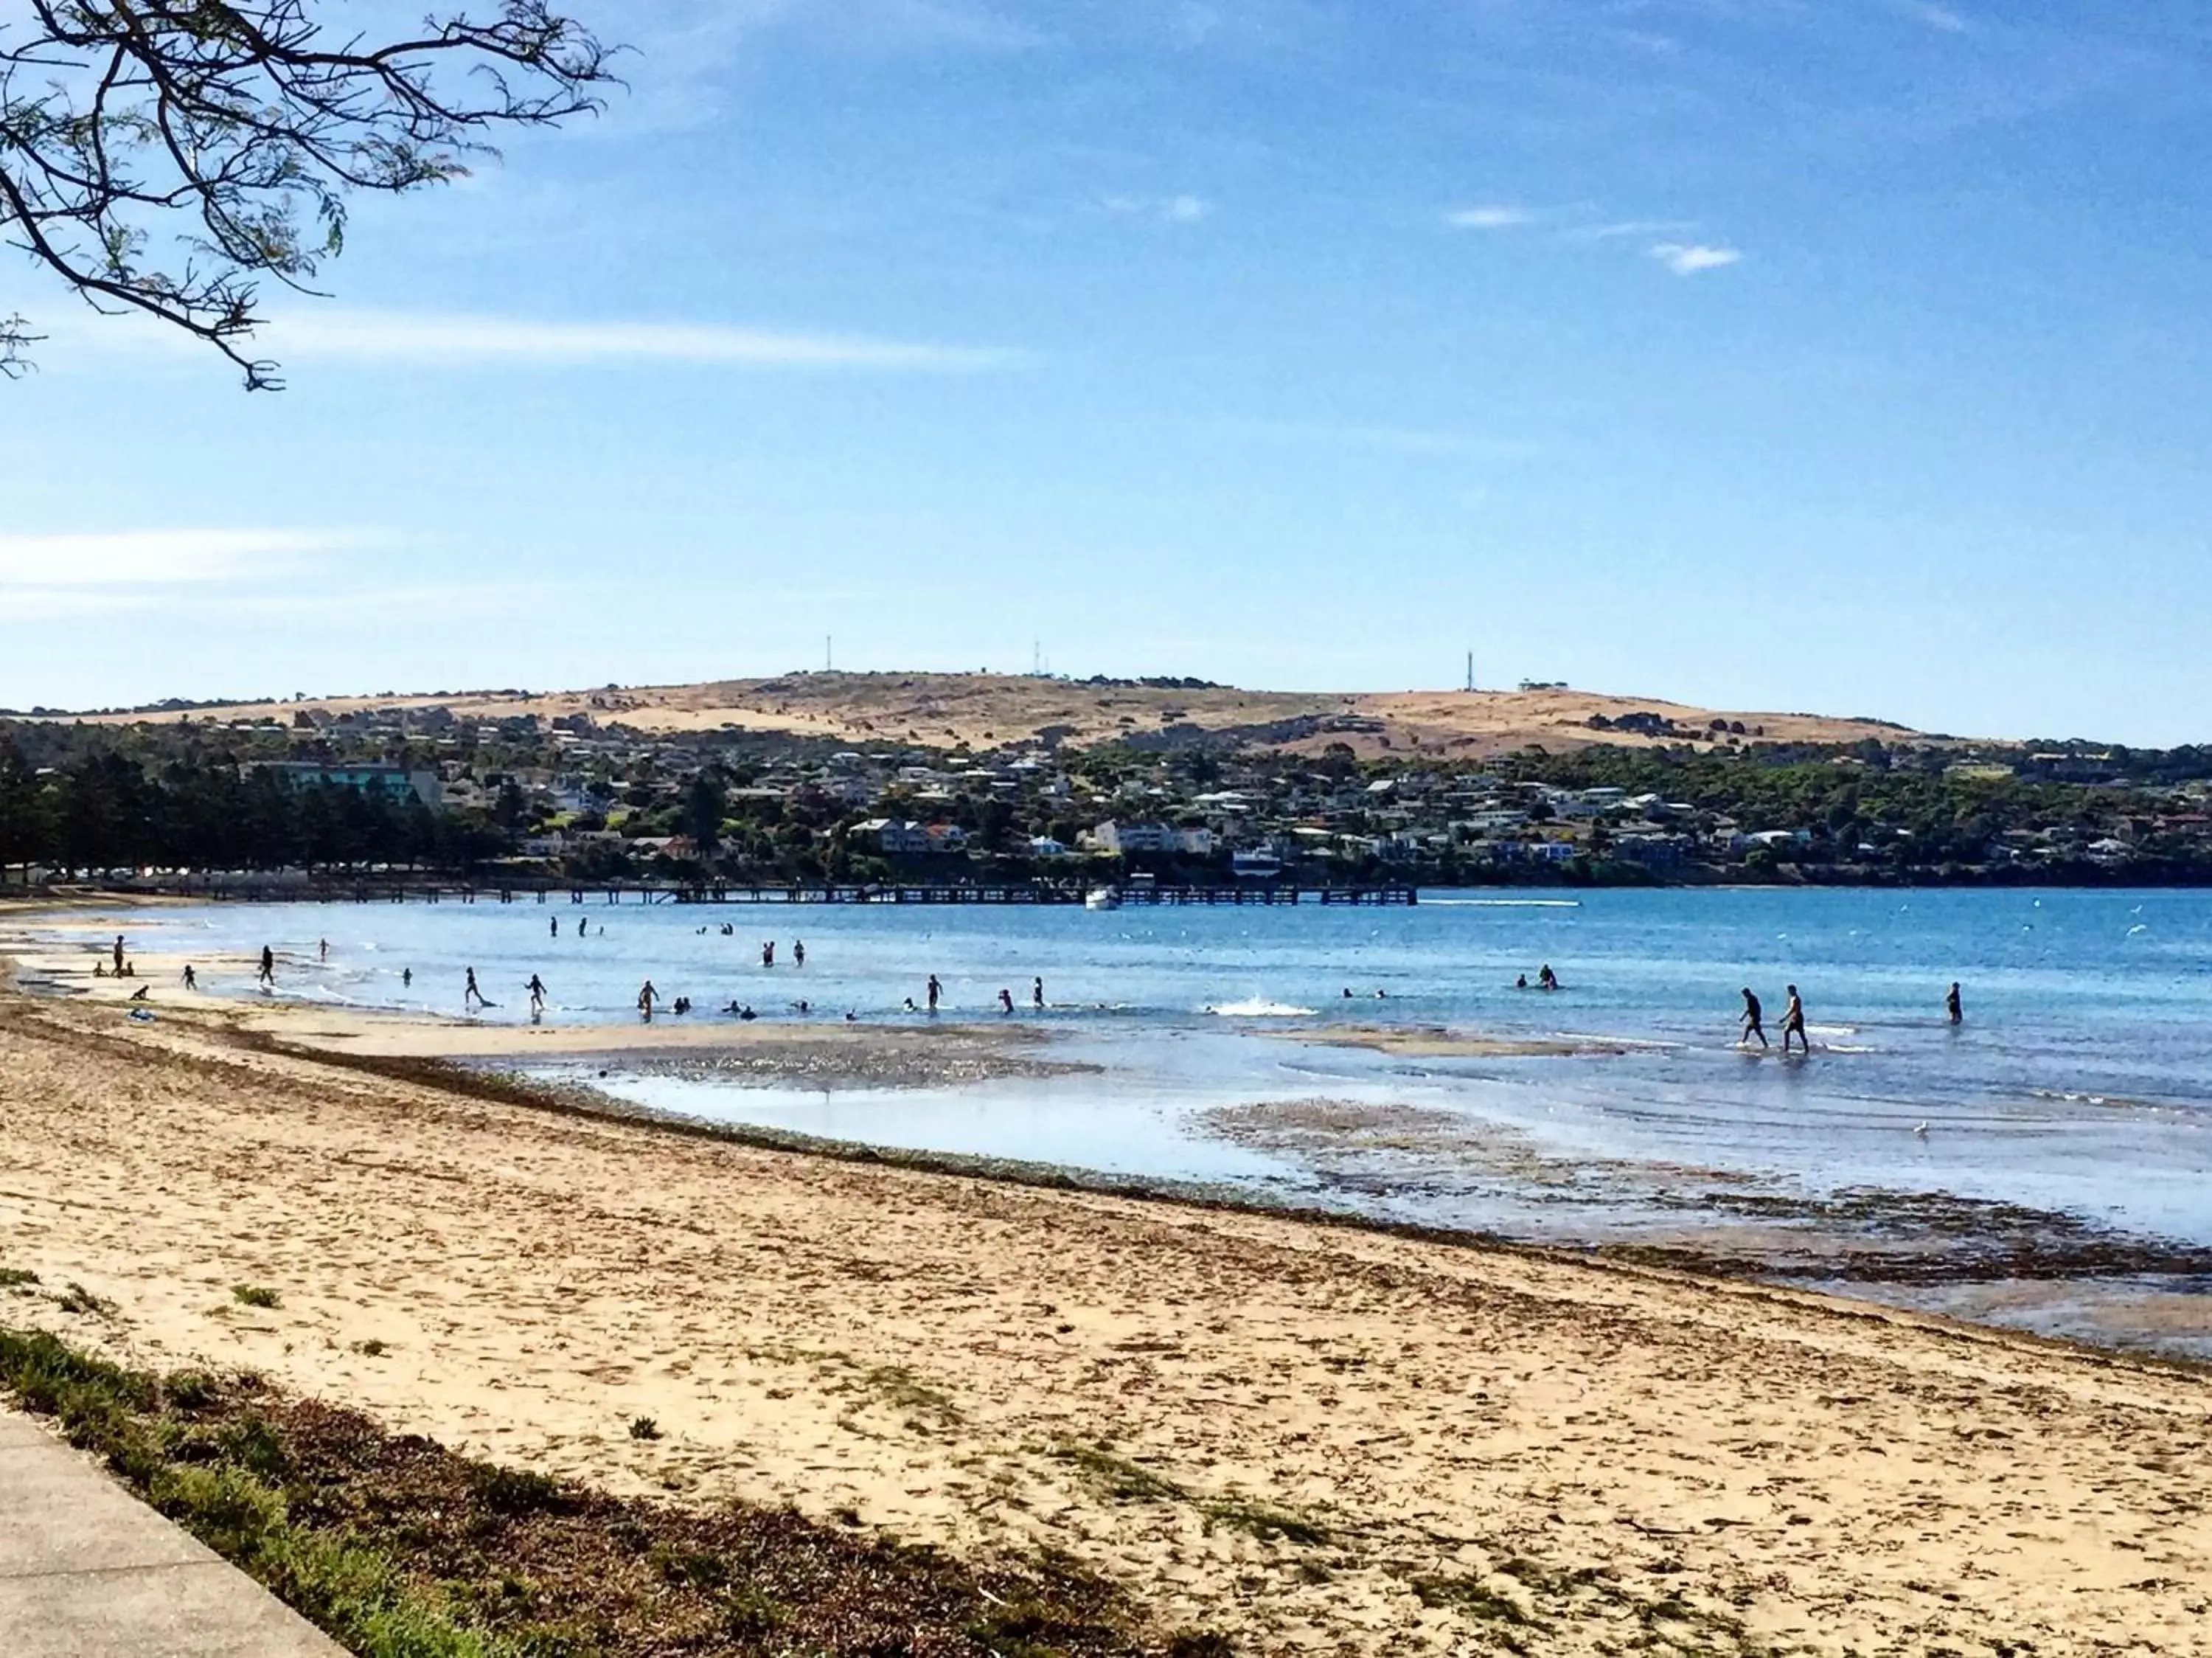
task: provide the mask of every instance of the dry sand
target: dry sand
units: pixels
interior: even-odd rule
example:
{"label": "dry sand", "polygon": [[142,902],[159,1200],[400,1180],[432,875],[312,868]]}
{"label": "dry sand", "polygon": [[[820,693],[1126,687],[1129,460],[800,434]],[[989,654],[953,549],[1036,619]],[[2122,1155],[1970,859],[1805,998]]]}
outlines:
{"label": "dry sand", "polygon": [[[2212,1651],[2212,1386],[2200,1376],[1800,1294],[1660,1273],[762,1151],[612,1120],[553,1113],[239,1047],[175,1018],[134,1027],[113,1007],[0,997],[0,1265],[39,1271],[43,1285],[0,1293],[0,1322],[45,1324],[143,1360],[246,1366],[477,1453],[688,1500],[775,1498],[967,1549],[1061,1547],[1124,1580],[1171,1620],[1233,1631],[1243,1653],[2197,1653]],[[66,1312],[50,1293],[76,1281],[113,1309]],[[238,1304],[238,1283],[277,1290],[273,1311]],[[636,1415],[653,1416],[666,1439],[630,1441]]]}
{"label": "dry sand", "polygon": [[[503,692],[237,704],[185,711],[192,721],[249,719],[287,723],[304,710],[358,715],[389,709],[444,707],[458,716],[489,721],[529,715],[546,719],[577,715],[659,733],[714,730],[726,726],[853,743],[896,742],[987,750],[1049,735],[1079,746],[1182,727],[1240,734],[1256,745],[1312,753],[1341,741],[1366,758],[1386,752],[1475,759],[1540,743],[1555,751],[1603,742],[1640,747],[1673,740],[1589,728],[1592,715],[1659,714],[1699,735],[1716,719],[1741,722],[1771,741],[1836,743],[1916,741],[1918,734],[1879,721],[1807,714],[1709,710],[1661,699],[1573,690],[1332,693],[1105,686],[1023,675],[835,672],[688,685],[559,692]],[[178,714],[92,716],[92,722],[174,722]],[[1273,732],[1264,728],[1294,721],[1323,722],[1334,728]]]}

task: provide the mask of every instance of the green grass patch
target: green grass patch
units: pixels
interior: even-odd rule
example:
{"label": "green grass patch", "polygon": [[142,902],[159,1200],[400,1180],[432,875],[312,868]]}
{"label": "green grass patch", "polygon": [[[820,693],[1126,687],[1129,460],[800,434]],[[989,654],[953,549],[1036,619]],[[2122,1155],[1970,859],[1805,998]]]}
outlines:
{"label": "green grass patch", "polygon": [[1480,1577],[1471,1575],[1425,1576],[1413,1579],[1410,1585],[1425,1606],[1448,1608],[1474,1620],[1529,1628],[1539,1627],[1539,1622],[1511,1596],[1489,1588]]}
{"label": "green grass patch", "polygon": [[1088,1485],[1113,1502],[1187,1503],[1211,1523],[1245,1532],[1264,1541],[1286,1541],[1309,1546],[1328,1543],[1333,1535],[1328,1523],[1311,1514],[1241,1496],[1218,1496],[1196,1493],[1153,1469],[1103,1447],[1079,1444],[1056,1446],[1049,1454],[1075,1469]]}
{"label": "green grass patch", "polygon": [[113,1303],[97,1296],[76,1281],[70,1281],[63,1293],[52,1298],[56,1306],[66,1313],[103,1316],[113,1311]]}
{"label": "green grass patch", "polygon": [[1242,1496],[1232,1496],[1200,1498],[1196,1505],[1211,1522],[1246,1533],[1264,1541],[1286,1541],[1305,1546],[1316,1546],[1329,1542],[1333,1533],[1328,1523],[1311,1514]]}
{"label": "green grass patch", "polygon": [[1054,1460],[1071,1465],[1095,1490],[1115,1502],[1183,1502],[1190,1499],[1184,1487],[1152,1470],[1103,1448],[1073,1444],[1056,1448],[1051,1454]]}
{"label": "green grass patch", "polygon": [[185,1370],[165,1378],[125,1368],[46,1334],[0,1330],[0,1389],[101,1458],[147,1500],[363,1658],[611,1658],[680,1652],[691,1658],[850,1658],[909,1652],[1060,1658],[1231,1658],[1219,1636],[1156,1633],[1143,1605],[1060,1556],[975,1564],[884,1539],[860,1527],[820,1524],[789,1509],[731,1503],[702,1511],[605,1494],[562,1478],[462,1457],[419,1436],[388,1434],[362,1414],[288,1398],[254,1378]]}

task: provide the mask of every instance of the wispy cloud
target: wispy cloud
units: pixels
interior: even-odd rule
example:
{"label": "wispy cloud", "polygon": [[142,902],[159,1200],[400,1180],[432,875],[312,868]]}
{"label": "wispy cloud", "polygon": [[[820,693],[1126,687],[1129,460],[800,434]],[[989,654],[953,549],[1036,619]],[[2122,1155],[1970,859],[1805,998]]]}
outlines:
{"label": "wispy cloud", "polygon": [[1684,240],[1696,227],[1694,221],[1674,219],[1605,219],[1595,204],[1586,203],[1535,210],[1511,204],[1494,203],[1449,210],[1442,216],[1446,225],[1456,229],[1492,233],[1539,224],[1546,229],[1540,241],[1559,245],[1600,246],[1620,242],[1644,242],[1645,253],[1677,276],[1689,277],[1740,262],[1744,255],[1736,248]]}
{"label": "wispy cloud", "polygon": [[1893,8],[1899,15],[1942,33],[1961,34],[1972,33],[1974,26],[1964,15],[1948,6],[1929,0],[1893,0]]}
{"label": "wispy cloud", "polygon": [[1024,354],[1009,350],[843,335],[653,321],[555,321],[511,316],[354,310],[295,311],[271,320],[258,346],[278,359],[326,358],[457,365],[496,361],[562,365],[656,362],[739,368],[964,373],[1006,367],[1024,360]]}
{"label": "wispy cloud", "polygon": [[1574,228],[1562,233],[1563,240],[1595,243],[1655,235],[1683,234],[1694,228],[1692,222],[1680,220],[1623,220]]}
{"label": "wispy cloud", "polygon": [[0,594],[7,594],[11,610],[24,590],[150,588],[229,582],[303,558],[359,551],[376,544],[380,538],[359,532],[243,528],[173,528],[121,532],[0,536]]}
{"label": "wispy cloud", "polygon": [[1154,221],[1171,224],[1195,224],[1212,216],[1215,204],[1203,197],[1188,192],[1160,197],[1115,194],[1102,198],[1100,205],[1109,213],[1118,216]]}
{"label": "wispy cloud", "polygon": [[1490,204],[1448,210],[1443,216],[1444,223],[1452,229],[1491,231],[1516,228],[1531,223],[1536,216],[1527,209],[1509,204]]}
{"label": "wispy cloud", "polygon": [[1387,453],[1417,458],[1501,460],[1522,459],[1533,453],[1533,446],[1523,441],[1452,429],[1412,427],[1388,424],[1283,421],[1224,422],[1218,430],[1233,436],[1276,442]]}
{"label": "wispy cloud", "polygon": [[1648,252],[1676,276],[1689,277],[1735,265],[1745,257],[1738,249],[1700,244],[1668,243],[1655,244]]}

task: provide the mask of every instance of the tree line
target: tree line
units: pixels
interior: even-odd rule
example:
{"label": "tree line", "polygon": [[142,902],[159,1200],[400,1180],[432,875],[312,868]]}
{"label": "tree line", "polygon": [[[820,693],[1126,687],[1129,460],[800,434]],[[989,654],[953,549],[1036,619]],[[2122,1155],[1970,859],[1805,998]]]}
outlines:
{"label": "tree line", "polygon": [[417,800],[184,756],[149,765],[114,751],[79,753],[64,765],[35,768],[14,741],[0,740],[0,864],[91,869],[138,867],[263,869],[379,863],[466,869],[508,851],[512,835],[495,820],[429,808]]}

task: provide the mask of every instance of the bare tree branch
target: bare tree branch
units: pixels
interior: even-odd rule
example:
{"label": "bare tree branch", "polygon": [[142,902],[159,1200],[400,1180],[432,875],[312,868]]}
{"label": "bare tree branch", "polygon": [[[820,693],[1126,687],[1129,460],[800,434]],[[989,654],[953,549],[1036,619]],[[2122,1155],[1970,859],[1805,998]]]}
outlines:
{"label": "bare tree branch", "polygon": [[[143,312],[208,343],[242,369],[248,389],[277,389],[274,365],[248,355],[259,284],[269,278],[307,291],[322,261],[343,250],[346,197],[356,191],[399,192],[465,175],[468,159],[492,153],[487,136],[501,126],[547,125],[600,108],[613,51],[543,0],[489,0],[483,7],[425,18],[410,37],[379,45],[325,27],[332,0],[31,0],[32,24],[0,32],[0,236],[103,313]],[[0,378],[20,375],[33,337],[20,318],[0,319]]]}

